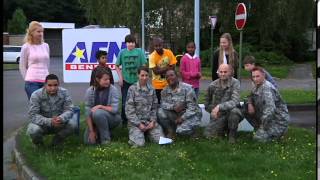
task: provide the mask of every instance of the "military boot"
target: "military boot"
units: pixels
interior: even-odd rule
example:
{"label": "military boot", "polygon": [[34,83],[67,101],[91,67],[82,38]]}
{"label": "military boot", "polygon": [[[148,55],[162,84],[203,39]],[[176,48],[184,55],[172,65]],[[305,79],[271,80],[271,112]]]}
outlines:
{"label": "military boot", "polygon": [[53,147],[59,146],[59,145],[63,144],[64,140],[65,139],[58,135],[55,135],[52,140],[51,145]]}
{"label": "military boot", "polygon": [[228,142],[231,144],[237,143],[236,142],[236,130],[229,130],[228,138]]}
{"label": "military boot", "polygon": [[172,139],[173,141],[176,137],[175,131],[173,129],[169,128],[167,131],[167,133],[166,137]]}

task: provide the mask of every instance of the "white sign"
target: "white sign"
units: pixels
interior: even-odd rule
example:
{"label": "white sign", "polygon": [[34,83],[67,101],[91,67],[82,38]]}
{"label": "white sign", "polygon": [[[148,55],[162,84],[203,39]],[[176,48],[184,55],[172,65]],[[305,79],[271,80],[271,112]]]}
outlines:
{"label": "white sign", "polygon": [[98,50],[104,50],[108,52],[107,59],[107,64],[112,70],[114,80],[116,83],[119,79],[115,70],[115,64],[119,53],[121,49],[126,48],[126,45],[124,41],[126,35],[130,34],[130,30],[127,28],[100,28],[98,29],[64,29],[62,32],[63,63],[63,79],[65,83],[69,83],[73,82],[77,83],[90,82],[91,72],[98,64],[95,54]]}
{"label": "white sign", "polygon": [[211,28],[214,29],[217,21],[217,16],[209,16],[209,17],[211,21]]}

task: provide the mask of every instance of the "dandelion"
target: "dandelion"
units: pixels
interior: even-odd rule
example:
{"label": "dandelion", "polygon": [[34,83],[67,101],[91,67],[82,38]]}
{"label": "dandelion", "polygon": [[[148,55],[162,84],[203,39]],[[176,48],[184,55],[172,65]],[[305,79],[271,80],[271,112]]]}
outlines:
{"label": "dandelion", "polygon": [[283,160],[287,159],[285,158],[287,157],[282,157]]}

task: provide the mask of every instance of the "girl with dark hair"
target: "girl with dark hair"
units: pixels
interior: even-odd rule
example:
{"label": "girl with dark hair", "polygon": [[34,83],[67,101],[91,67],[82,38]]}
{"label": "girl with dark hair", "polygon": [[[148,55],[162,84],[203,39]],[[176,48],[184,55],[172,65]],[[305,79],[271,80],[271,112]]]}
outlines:
{"label": "girl with dark hair", "polygon": [[118,106],[119,106],[120,96],[116,87],[111,84],[110,80],[111,74],[103,68],[99,68],[96,72],[94,84],[87,89],[85,96],[85,103],[86,121],[88,126],[85,131],[84,136],[84,140],[85,144],[109,144],[111,140],[111,129],[115,128],[121,121],[121,119]]}

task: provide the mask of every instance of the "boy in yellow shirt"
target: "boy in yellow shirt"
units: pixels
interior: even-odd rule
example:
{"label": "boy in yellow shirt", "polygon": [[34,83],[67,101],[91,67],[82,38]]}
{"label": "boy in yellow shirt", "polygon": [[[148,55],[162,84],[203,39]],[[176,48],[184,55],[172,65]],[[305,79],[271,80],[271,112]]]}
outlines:
{"label": "boy in yellow shirt", "polygon": [[156,91],[158,102],[160,105],[161,97],[161,91],[167,86],[167,82],[165,77],[166,71],[170,69],[174,70],[175,69],[175,65],[177,61],[174,55],[170,49],[164,49],[163,46],[163,40],[157,37],[153,39],[153,41],[154,51],[150,54],[149,59],[149,68],[152,69],[152,84],[154,88]]}

